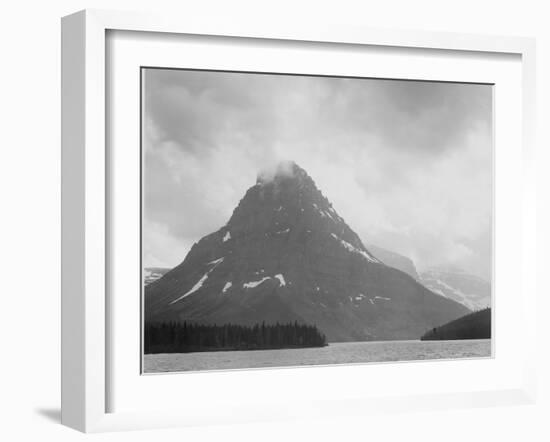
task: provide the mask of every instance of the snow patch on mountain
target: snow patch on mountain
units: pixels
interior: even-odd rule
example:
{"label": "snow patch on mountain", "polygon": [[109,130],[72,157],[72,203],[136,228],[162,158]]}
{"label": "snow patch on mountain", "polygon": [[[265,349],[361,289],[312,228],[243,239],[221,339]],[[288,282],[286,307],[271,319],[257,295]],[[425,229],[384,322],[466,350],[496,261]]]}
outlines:
{"label": "snow patch on mountain", "polygon": [[209,270],[209,271],[205,273],[197,283],[188,291],[183,295],[171,302],[170,305],[175,303],[199,290],[207,279],[209,274],[211,270]]}
{"label": "snow patch on mountain", "polygon": [[[333,220],[333,221],[337,221],[332,215],[330,212],[322,209],[315,203],[312,203],[313,206],[323,218],[327,218],[327,217]],[[335,216],[336,214],[334,210],[334,209],[331,208],[329,209]]]}
{"label": "snow patch on mountain", "polygon": [[177,298],[173,301],[168,304],[171,305],[183,299],[199,290],[203,286],[204,282],[208,279],[209,274],[222,262],[223,262],[224,258],[223,257],[210,262],[209,261],[208,265],[213,265],[213,267],[205,273],[195,285],[188,291],[181,296]]}
{"label": "snow patch on mountain", "polygon": [[223,242],[225,242],[231,239],[231,235],[229,231],[227,231],[223,238]]}
{"label": "snow patch on mountain", "polygon": [[290,228],[287,228],[287,229],[275,232],[275,234],[279,234],[288,233],[290,230]]}
{"label": "snow patch on mountain", "polygon": [[271,279],[271,277],[263,277],[261,280],[248,282],[243,284],[243,288],[254,288],[258,286],[267,280]]}
{"label": "snow patch on mountain", "polygon": [[342,239],[333,233],[331,233],[331,236],[336,239],[349,251],[353,253],[358,253],[369,261],[375,263],[379,262],[378,260],[369,254],[365,251],[359,249],[354,246],[346,241]]}
{"label": "snow patch on mountain", "polygon": [[226,293],[232,286],[232,282],[227,282],[224,286],[222,290],[222,293]]}
{"label": "snow patch on mountain", "polygon": [[277,274],[273,277],[269,276],[266,276],[261,279],[260,280],[247,282],[243,284],[243,288],[247,288],[248,289],[257,287],[267,280],[273,279],[274,278],[278,280],[281,287],[282,286],[286,286],[286,281],[283,275],[281,274]]}

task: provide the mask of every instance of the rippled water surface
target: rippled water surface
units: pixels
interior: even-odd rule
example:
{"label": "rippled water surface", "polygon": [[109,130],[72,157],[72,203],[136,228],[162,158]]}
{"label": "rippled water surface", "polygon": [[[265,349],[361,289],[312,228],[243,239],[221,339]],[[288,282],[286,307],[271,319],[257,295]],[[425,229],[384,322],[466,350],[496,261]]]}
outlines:
{"label": "rippled water surface", "polygon": [[395,341],[331,343],[328,347],[318,348],[270,350],[242,351],[204,352],[177,354],[167,354],[145,355],[144,360],[144,372],[149,373],[180,371],[217,370],[229,369],[315,365],[396,361],[404,361],[434,359],[474,358],[491,356],[491,340],[458,340],[454,341]]}

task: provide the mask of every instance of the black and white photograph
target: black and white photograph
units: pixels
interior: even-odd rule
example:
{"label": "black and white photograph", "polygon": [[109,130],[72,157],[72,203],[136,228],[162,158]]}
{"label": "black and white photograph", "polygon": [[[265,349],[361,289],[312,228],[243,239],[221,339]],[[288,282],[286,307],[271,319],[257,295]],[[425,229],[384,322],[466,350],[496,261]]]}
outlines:
{"label": "black and white photograph", "polygon": [[142,373],[157,373],[492,357],[493,179],[493,85],[487,84],[178,69],[141,68],[141,205]]}
{"label": "black and white photograph", "polygon": [[2,350],[0,442],[240,442],[548,442],[550,407],[550,280],[548,276],[550,240],[550,32],[547,2],[411,1],[213,0],[188,1],[4,1],[2,24],[2,186]]}

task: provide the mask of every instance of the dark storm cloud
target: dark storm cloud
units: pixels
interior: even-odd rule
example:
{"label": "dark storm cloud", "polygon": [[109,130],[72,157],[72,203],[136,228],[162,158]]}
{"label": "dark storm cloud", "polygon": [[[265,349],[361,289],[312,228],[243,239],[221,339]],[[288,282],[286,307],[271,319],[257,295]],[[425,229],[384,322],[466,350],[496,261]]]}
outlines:
{"label": "dark storm cloud", "polygon": [[355,83],[350,115],[355,116],[356,124],[384,138],[389,146],[414,154],[425,152],[429,154],[440,154],[451,148],[459,148],[468,130],[482,124],[487,130],[490,126],[492,102],[491,91],[488,86],[443,83],[408,81],[371,81],[367,89],[359,83]]}
{"label": "dark storm cloud", "polygon": [[[227,138],[232,136],[237,131],[245,131],[247,138],[262,138],[274,122],[268,118],[270,96],[258,92],[264,87],[258,79],[241,74],[223,74],[188,71],[163,71],[153,70],[146,73],[146,113],[158,127],[160,139],[164,141],[172,140],[178,143],[181,149],[191,151],[198,155],[205,154],[207,150],[215,149]],[[258,82],[260,87],[256,88]]]}
{"label": "dark storm cloud", "polygon": [[459,144],[468,129],[477,125],[491,126],[491,90],[488,86],[429,82],[267,75],[167,70],[148,70],[146,76],[146,111],[161,131],[163,139],[176,141],[184,149],[203,155],[205,149],[215,149],[236,131],[243,131],[250,139],[269,144],[293,135],[300,135],[300,128],[313,122],[318,133],[346,133],[356,137],[377,136],[386,140],[387,147],[415,154],[424,152],[440,153]]}

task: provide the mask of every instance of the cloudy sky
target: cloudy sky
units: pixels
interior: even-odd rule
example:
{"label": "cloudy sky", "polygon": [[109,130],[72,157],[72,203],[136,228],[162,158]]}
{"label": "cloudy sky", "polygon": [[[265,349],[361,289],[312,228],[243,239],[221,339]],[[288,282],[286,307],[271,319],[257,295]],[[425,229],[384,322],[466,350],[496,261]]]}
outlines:
{"label": "cloudy sky", "polygon": [[420,270],[433,266],[456,267],[490,279],[491,258],[492,156],[492,86],[369,79],[356,79],[148,69],[144,72],[143,91],[144,203],[143,246],[144,266],[173,266],[181,262],[194,242],[223,226],[248,188],[255,184],[257,172],[281,160],[294,160],[307,171],[338,212],[367,244],[373,244],[411,257]]}

